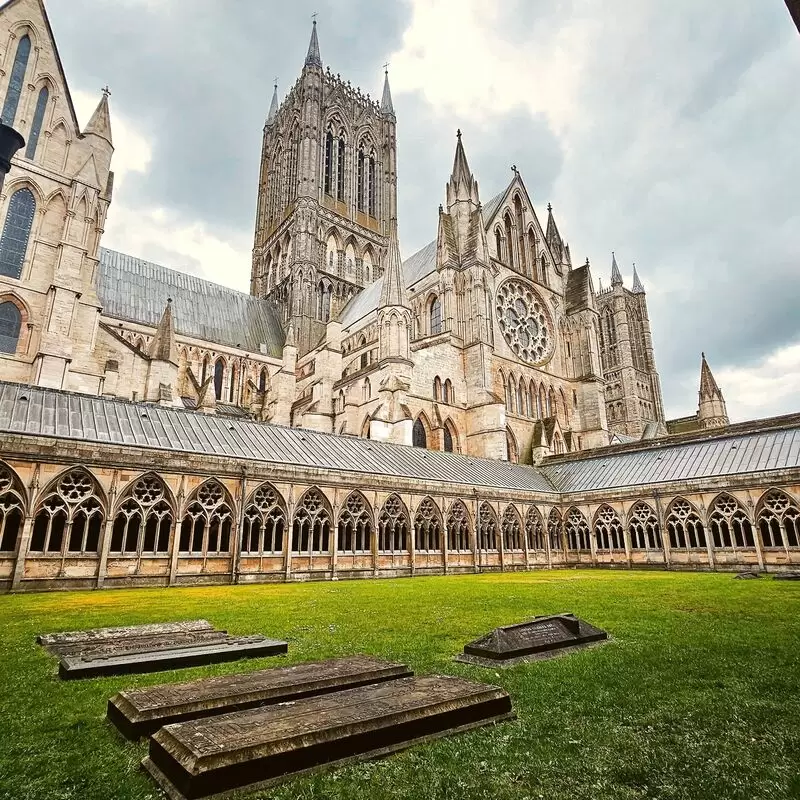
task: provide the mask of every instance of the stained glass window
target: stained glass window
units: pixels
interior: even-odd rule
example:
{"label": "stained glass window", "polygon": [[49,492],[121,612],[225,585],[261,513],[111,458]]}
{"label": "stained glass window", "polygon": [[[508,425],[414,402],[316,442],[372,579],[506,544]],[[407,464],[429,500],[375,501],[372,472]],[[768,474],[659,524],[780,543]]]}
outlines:
{"label": "stained glass window", "polygon": [[36,206],[34,196],[28,188],[21,188],[12,195],[9,204],[5,224],[0,241],[0,275],[19,279],[28,244]]}
{"label": "stained glass window", "polygon": [[0,121],[8,125],[13,126],[20,98],[31,47],[30,37],[26,35],[20,39],[10,77],[8,87]]}
{"label": "stained glass window", "polygon": [[442,316],[441,303],[438,297],[435,297],[430,305],[430,331],[431,335],[439,334],[442,330]]}
{"label": "stained glass window", "polygon": [[0,352],[14,353],[16,350],[21,328],[21,315],[18,309],[14,303],[8,301],[0,304]]}
{"label": "stained glass window", "polygon": [[49,92],[46,86],[40,90],[30,132],[29,132],[27,145],[25,153],[25,157],[29,159],[33,159],[35,155],[47,105],[49,97]]}

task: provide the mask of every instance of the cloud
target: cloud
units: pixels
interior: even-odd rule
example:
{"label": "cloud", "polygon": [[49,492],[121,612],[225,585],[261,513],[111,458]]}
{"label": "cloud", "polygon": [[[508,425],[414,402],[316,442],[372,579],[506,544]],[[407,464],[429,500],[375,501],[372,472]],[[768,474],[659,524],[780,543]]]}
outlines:
{"label": "cloud", "polygon": [[323,62],[377,97],[387,57],[398,120],[398,198],[402,249],[407,254],[431,240],[452,163],[455,129],[459,126],[485,202],[509,181],[511,163],[519,167],[541,217],[549,200],[575,260],[591,259],[595,278],[607,279],[613,249],[629,284],[633,260],[644,280],[668,417],[695,411],[700,349],[706,350],[733,414],[757,415],[795,409],[793,394],[777,390],[760,402],[745,386],[749,375],[760,387],[769,358],[800,343],[798,260],[800,249],[800,163],[795,145],[800,122],[795,82],[800,71],[800,44],[783,4],[727,0],[724,8],[691,0],[515,0],[415,0],[375,3],[369,0],[306,0],[288,6],[275,0],[192,0],[190,14],[184,0],[47,0],[72,92],[99,98],[98,86],[112,85],[112,123],[118,147],[113,167],[123,175],[111,209],[106,243],[246,289],[262,130],[275,74],[283,96],[300,72],[310,30],[310,14],[317,10]]}

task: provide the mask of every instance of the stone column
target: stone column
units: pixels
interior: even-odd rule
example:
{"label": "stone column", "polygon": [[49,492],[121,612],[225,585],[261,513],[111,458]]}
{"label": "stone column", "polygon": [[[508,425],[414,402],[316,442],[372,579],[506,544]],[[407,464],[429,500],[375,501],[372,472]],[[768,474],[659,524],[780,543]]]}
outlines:
{"label": "stone column", "polygon": [[666,520],[663,507],[658,492],[654,491],[653,495],[655,504],[656,514],[664,559],[665,567],[669,570],[670,562],[670,545],[668,532],[666,528]]}
{"label": "stone column", "polygon": [[294,496],[294,486],[290,484],[287,496],[287,526],[286,533],[283,544],[283,552],[285,576],[285,581],[288,582],[291,577],[292,539],[293,538],[294,516],[295,505]]}
{"label": "stone column", "polygon": [[[504,533],[502,521],[502,517],[499,512],[499,503],[497,503],[496,511],[498,528],[499,548],[501,572],[505,571],[505,550]],[[523,527],[523,536],[524,534],[524,525]]]}
{"label": "stone column", "polygon": [[25,517],[16,558],[12,575],[11,591],[15,591],[19,589],[24,573],[24,566],[30,543],[33,524],[33,515],[28,513]]}
{"label": "stone column", "polygon": [[624,503],[621,502],[620,507],[621,505],[622,516],[620,520],[623,528],[623,538],[626,558],[629,569],[632,568],[632,548],[630,540],[629,527],[627,523],[627,516],[625,513]]}
{"label": "stone column", "polygon": [[373,497],[372,512],[373,522],[371,540],[371,545],[373,564],[373,576],[376,577],[379,573],[379,558],[378,554],[379,550],[378,533],[378,521],[379,513],[377,499],[377,492],[373,492]]}
{"label": "stone column", "polygon": [[530,506],[526,511],[523,505],[524,514],[521,513],[522,537],[525,565],[526,570],[530,570],[530,551],[528,542],[527,527],[526,523],[529,512],[531,508],[535,508],[534,506]]}
{"label": "stone column", "polygon": [[[239,492],[239,496],[235,504],[237,507],[237,519],[238,523],[234,529],[236,538],[233,544],[233,558],[231,579],[232,583],[239,584],[241,557],[241,545],[244,532],[244,513],[246,501],[247,484],[246,469],[242,466],[242,475],[240,479]],[[261,550],[263,554],[263,545]]]}
{"label": "stone column", "polygon": [[415,511],[413,507],[413,494],[408,505],[409,519],[409,542],[410,564],[410,573],[413,578],[416,572],[416,549],[415,526],[414,522],[415,518]]}
{"label": "stone column", "polygon": [[542,516],[543,524],[543,531],[548,569],[553,569],[552,558],[552,552],[550,544],[549,529],[548,525],[549,523],[549,516]]}

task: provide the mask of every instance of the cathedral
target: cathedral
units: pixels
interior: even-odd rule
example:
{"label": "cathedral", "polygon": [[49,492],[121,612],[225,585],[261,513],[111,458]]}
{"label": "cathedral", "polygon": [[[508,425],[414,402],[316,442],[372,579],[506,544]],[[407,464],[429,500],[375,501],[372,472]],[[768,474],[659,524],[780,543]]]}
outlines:
{"label": "cathedral", "polygon": [[538,209],[517,167],[503,191],[485,201],[468,162],[468,136],[456,132],[452,167],[443,164],[440,203],[429,244],[402,260],[397,209],[397,120],[387,73],[378,102],[324,66],[315,22],[299,78],[281,100],[275,87],[263,132],[249,295],[101,246],[114,191],[112,119],[106,90],[85,127],[80,128],[43,0],[9,0],[0,6],[0,98],[3,122],[21,132],[26,143],[13,159],[0,200],[0,584],[10,589],[348,577],[568,565],[778,569],[800,561],[800,420],[797,416],[730,426],[722,393],[703,354],[697,414],[666,421],[643,284],[635,267],[629,289],[612,254],[609,286],[596,285],[589,262],[575,264],[551,205]]}

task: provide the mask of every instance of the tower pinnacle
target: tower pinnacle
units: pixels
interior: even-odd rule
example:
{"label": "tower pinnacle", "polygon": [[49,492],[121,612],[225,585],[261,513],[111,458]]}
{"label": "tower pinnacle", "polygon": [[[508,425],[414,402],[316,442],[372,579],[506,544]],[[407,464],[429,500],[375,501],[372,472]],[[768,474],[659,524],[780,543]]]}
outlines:
{"label": "tower pinnacle", "polygon": [[394,111],[392,98],[389,84],[388,71],[388,65],[385,65],[385,77],[381,105],[381,113],[388,115],[394,115]]}
{"label": "tower pinnacle", "polygon": [[616,261],[615,253],[612,250],[612,260],[611,279],[611,283],[613,287],[623,285],[623,280]]}
{"label": "tower pinnacle", "polygon": [[387,266],[384,275],[379,308],[390,306],[408,307],[408,303],[405,286],[400,253],[396,218],[392,218],[390,225],[390,237],[388,251]]}
{"label": "tower pinnacle", "polygon": [[322,64],[317,33],[316,20],[313,20],[312,27],[312,32],[309,46],[305,62],[305,66],[312,66],[322,68]]}
{"label": "tower pinnacle", "polygon": [[266,121],[266,124],[269,125],[273,123],[277,115],[278,107],[277,79],[274,86],[273,94]]}
{"label": "tower pinnacle", "polygon": [[641,282],[637,272],[635,262],[633,265],[633,281],[632,292],[635,294],[645,294],[645,289]]}
{"label": "tower pinnacle", "polygon": [[729,422],[726,406],[723,395],[710,369],[704,353],[701,353],[701,370],[699,396],[698,419],[700,428],[704,429],[728,426]]}

